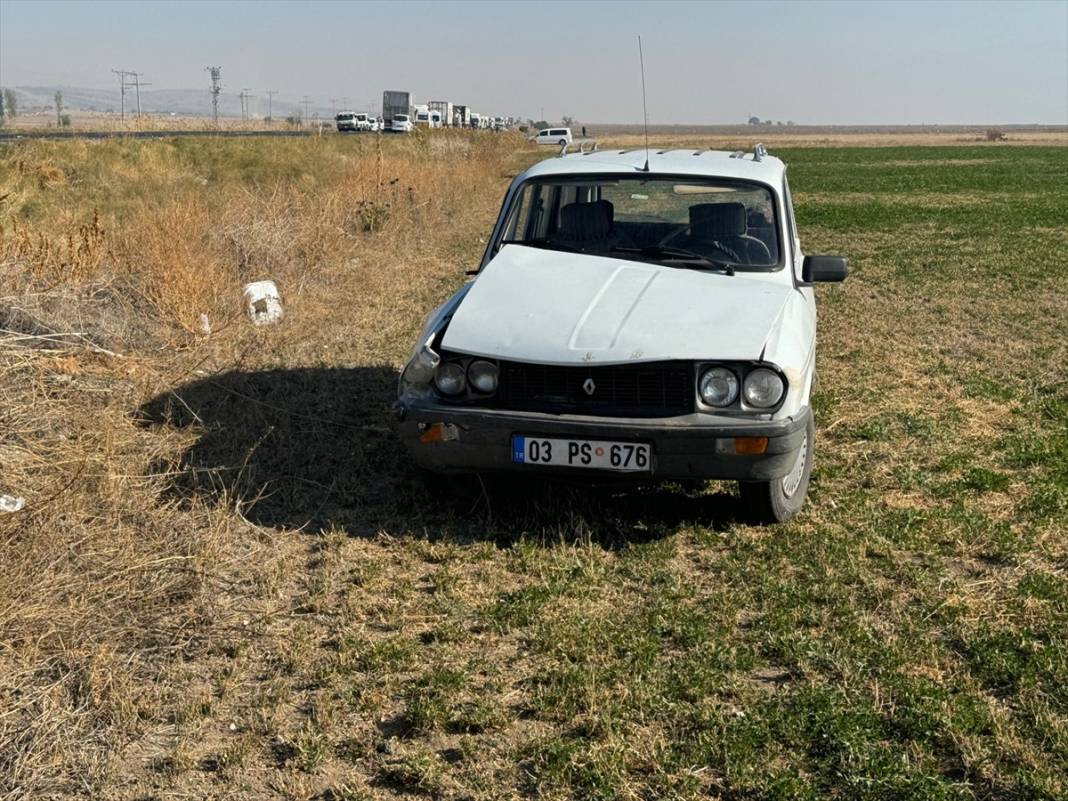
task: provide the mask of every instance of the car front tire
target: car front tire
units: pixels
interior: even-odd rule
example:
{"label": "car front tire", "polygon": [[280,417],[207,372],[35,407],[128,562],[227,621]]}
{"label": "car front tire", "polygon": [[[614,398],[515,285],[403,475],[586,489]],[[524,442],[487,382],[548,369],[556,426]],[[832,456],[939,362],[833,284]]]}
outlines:
{"label": "car front tire", "polygon": [[771,481],[759,482],[738,482],[742,501],[753,522],[761,524],[782,523],[794,517],[803,506],[807,493],[813,462],[815,431],[813,419],[810,414],[805,435],[797,460],[785,477]]}

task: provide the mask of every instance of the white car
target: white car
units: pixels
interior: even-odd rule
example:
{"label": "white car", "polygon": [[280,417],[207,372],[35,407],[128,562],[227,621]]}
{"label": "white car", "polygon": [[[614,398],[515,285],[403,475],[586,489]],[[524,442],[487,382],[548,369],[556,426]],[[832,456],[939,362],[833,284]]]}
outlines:
{"label": "white car", "polygon": [[530,141],[536,144],[561,146],[571,144],[573,140],[572,134],[570,128],[552,128],[540,130]]}
{"label": "white car", "polygon": [[354,112],[341,112],[336,115],[335,119],[336,127],[339,132],[352,132],[369,131],[374,130],[373,123],[367,114]]}
{"label": "white car", "polygon": [[758,145],[751,153],[696,150],[579,152],[542,161],[513,180],[475,277],[430,315],[399,381],[396,427],[416,463],[429,471],[542,473],[591,480],[737,480],[753,515],[762,522],[784,521],[797,513],[805,500],[813,458],[815,428],[810,403],[816,356],[815,282],[844,280],[848,267],[843,257],[802,255],[783,163]]}
{"label": "white car", "polygon": [[389,130],[395,133],[410,133],[413,129],[413,124],[409,115],[403,114],[395,114],[391,120]]}

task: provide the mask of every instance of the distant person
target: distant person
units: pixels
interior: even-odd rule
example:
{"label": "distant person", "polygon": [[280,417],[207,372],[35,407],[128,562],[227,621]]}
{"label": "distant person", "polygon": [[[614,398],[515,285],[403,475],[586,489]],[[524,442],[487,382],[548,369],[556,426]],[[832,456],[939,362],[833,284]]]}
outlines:
{"label": "distant person", "polygon": [[585,125],[584,127],[583,125],[581,130],[583,139],[584,138],[586,138],[587,134]]}

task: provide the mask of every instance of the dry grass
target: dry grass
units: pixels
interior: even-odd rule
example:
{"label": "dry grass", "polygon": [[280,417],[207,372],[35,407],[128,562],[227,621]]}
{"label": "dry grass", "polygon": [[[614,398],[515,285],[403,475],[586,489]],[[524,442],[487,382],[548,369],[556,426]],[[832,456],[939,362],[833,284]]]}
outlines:
{"label": "dry grass", "polygon": [[[14,120],[6,119],[4,129],[22,132],[34,132],[43,131],[76,133],[83,131],[126,132],[149,131],[195,131],[212,132],[217,130],[232,131],[292,130],[297,126],[286,121],[292,110],[280,110],[272,124],[264,120],[243,120],[236,118],[221,117],[216,125],[210,116],[196,115],[179,115],[144,113],[139,119],[135,113],[129,112],[124,120],[116,113],[69,110],[64,113],[71,118],[71,125],[65,128],[57,127],[55,113],[22,113]],[[310,119],[299,126],[305,130],[318,131],[318,120]],[[332,127],[332,120],[324,119],[322,125]]]}
{"label": "dry grass", "polygon": [[[478,257],[509,176],[536,155],[517,138],[446,132],[432,137],[28,143],[0,153],[0,494],[25,496],[26,510],[0,519],[0,795],[14,799],[204,797],[264,799],[469,798],[1056,798],[1065,791],[1065,586],[1064,379],[1039,366],[1065,363],[1063,194],[1049,175],[1065,168],[1058,153],[994,148],[787,153],[807,249],[848,252],[855,272],[847,284],[821,293],[819,462],[807,513],[790,526],[761,530],[737,523],[730,494],[665,488],[611,496],[535,487],[492,487],[475,511],[442,509],[418,483],[386,427],[397,374],[423,315],[457,286]],[[241,284],[264,277],[278,281],[287,313],[282,325],[254,330],[241,315]]]}
{"label": "dry grass", "polygon": [[[76,205],[83,217],[8,215],[0,244],[0,398],[0,492],[25,496],[26,511],[0,517],[0,537],[7,553],[0,572],[0,793],[29,798],[61,788],[93,794],[127,769],[126,743],[195,725],[218,699],[209,674],[181,669],[190,660],[225,663],[225,651],[250,627],[260,632],[299,579],[284,567],[300,540],[280,549],[269,533],[247,523],[225,491],[219,504],[180,502],[165,490],[173,477],[164,468],[189,440],[185,435],[158,436],[137,422],[137,409],[145,400],[223,363],[249,369],[273,364],[281,352],[309,364],[331,359],[398,363],[423,304],[466,265],[450,256],[484,229],[498,199],[500,175],[514,156],[513,141],[459,142],[432,147],[415,139],[376,147],[346,141],[324,152],[312,141],[289,145],[295,165],[330,172],[323,180],[274,180],[261,185],[221,176],[210,194],[203,193],[196,169],[142,145],[125,145],[116,173],[131,161],[144,163],[170,191],[131,199],[113,214]],[[92,146],[73,144],[62,169],[51,159],[20,158],[0,194],[27,202],[63,203],[83,187],[58,178],[95,157]],[[241,284],[268,276],[281,285],[288,318],[283,328],[258,333],[241,322]],[[210,337],[198,330],[201,313],[212,321]],[[234,153],[200,154],[205,163]],[[406,309],[398,327],[393,307]]]}

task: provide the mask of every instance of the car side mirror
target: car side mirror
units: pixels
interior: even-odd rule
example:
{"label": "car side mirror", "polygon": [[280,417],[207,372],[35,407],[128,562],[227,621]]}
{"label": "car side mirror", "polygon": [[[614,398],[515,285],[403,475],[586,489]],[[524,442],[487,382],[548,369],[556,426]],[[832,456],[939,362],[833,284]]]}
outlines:
{"label": "car side mirror", "polygon": [[805,256],[802,267],[802,281],[807,284],[819,282],[841,282],[848,276],[848,263],[846,258],[837,256],[815,255]]}

